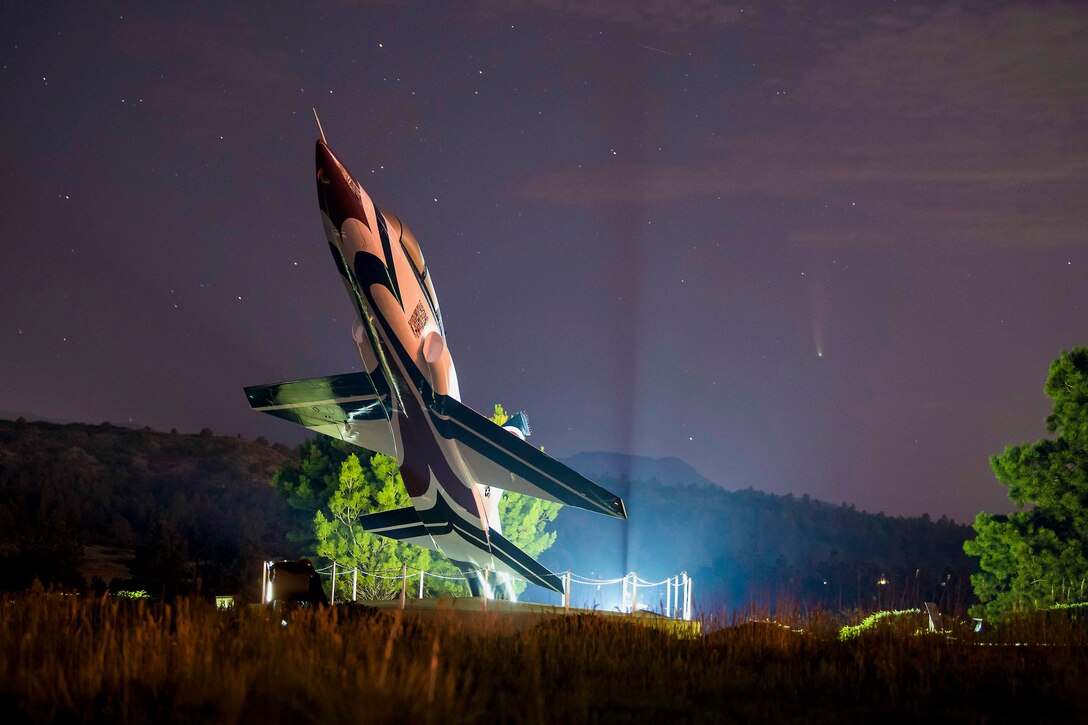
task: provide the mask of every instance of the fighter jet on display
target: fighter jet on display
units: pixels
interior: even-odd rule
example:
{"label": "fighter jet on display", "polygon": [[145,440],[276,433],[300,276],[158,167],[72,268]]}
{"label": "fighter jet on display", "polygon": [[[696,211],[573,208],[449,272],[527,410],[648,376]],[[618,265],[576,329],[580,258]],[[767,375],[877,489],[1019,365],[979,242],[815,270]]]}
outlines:
{"label": "fighter jet on display", "polygon": [[363,365],[362,372],[245,388],[251,408],[396,459],[413,506],[364,516],[359,520],[366,531],[440,551],[464,573],[474,596],[491,596],[491,585],[516,576],[557,592],[562,592],[561,580],[502,536],[497,504],[505,489],[626,520],[623,500],[524,441],[529,429],[523,415],[515,416],[502,428],[460,402],[458,384],[433,283],[416,238],[398,217],[378,207],[328,147],[323,136],[316,143],[316,182],[321,217],[332,255],[356,313],[352,335]]}

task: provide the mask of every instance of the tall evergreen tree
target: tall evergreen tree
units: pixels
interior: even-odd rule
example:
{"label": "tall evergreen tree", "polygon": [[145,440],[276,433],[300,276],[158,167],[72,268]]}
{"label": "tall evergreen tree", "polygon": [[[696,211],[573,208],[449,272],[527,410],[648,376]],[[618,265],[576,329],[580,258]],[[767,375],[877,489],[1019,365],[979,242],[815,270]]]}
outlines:
{"label": "tall evergreen tree", "polygon": [[339,485],[341,468],[351,451],[358,450],[349,444],[323,435],[319,435],[304,441],[298,448],[299,463],[287,463],[274,473],[271,484],[289,506],[292,527],[287,533],[288,540],[294,542],[304,553],[314,554],[317,544],[313,524],[315,512],[327,502]]}
{"label": "tall evergreen tree", "polygon": [[[360,569],[367,573],[359,576],[357,593],[360,598],[368,600],[392,598],[400,589],[402,581],[398,578],[403,564],[414,574],[420,570],[456,576],[457,570],[437,552],[366,532],[359,523],[360,517],[366,514],[412,505],[401,481],[395,458],[373,453],[366,466],[361,465],[357,455],[352,452],[342,464],[338,485],[329,498],[327,504],[316,512],[313,519],[313,531],[317,543],[316,552],[319,557],[333,561],[343,567]],[[426,591],[432,596],[445,592],[460,594],[463,586],[458,581],[431,577],[425,581]]]}
{"label": "tall evergreen tree", "polygon": [[980,602],[973,613],[997,619],[1011,612],[1088,600],[1088,348],[1082,347],[1063,353],[1051,364],[1044,391],[1053,401],[1053,411],[1047,419],[1047,430],[1058,437],[1007,447],[1002,454],[992,457],[989,462],[998,480],[1008,488],[1009,498],[1021,509],[1006,516],[979,513],[974,523],[976,537],[964,543],[966,553],[979,557],[980,570],[971,580]]}

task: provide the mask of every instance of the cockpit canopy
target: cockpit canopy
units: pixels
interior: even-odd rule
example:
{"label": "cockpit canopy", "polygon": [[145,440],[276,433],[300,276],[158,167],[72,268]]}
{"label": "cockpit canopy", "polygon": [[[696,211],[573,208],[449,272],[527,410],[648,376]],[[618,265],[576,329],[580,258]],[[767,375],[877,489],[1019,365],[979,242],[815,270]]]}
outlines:
{"label": "cockpit canopy", "polygon": [[393,243],[399,241],[427,297],[440,330],[444,333],[444,327],[442,321],[437,299],[424,258],[417,239],[409,228],[393,213],[383,210],[381,212],[385,219]]}

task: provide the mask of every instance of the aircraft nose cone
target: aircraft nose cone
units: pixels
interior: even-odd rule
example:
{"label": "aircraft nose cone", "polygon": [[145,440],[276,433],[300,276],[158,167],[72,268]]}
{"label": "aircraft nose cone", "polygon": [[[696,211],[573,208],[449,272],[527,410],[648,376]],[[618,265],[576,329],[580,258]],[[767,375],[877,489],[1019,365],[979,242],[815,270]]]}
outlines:
{"label": "aircraft nose cone", "polygon": [[342,175],[341,171],[342,166],[323,140],[318,140],[316,144],[315,161],[316,161],[317,179],[319,183],[328,184],[334,179],[339,179]]}
{"label": "aircraft nose cone", "polygon": [[347,218],[356,218],[369,228],[368,220],[363,203],[366,197],[359,185],[331,151],[323,140],[318,140],[316,146],[316,181],[320,207],[337,229],[341,228]]}

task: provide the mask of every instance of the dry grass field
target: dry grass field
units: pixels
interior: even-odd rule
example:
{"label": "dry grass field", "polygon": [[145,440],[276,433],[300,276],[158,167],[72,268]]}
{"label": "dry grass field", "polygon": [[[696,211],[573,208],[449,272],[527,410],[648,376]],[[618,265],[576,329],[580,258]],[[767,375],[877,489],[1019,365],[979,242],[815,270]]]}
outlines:
{"label": "dry grass field", "polygon": [[0,710],[5,722],[105,721],[114,722],[583,722],[587,721],[768,722],[1088,722],[1088,634],[1069,620],[1030,619],[1012,623],[988,635],[917,633],[915,620],[901,619],[841,642],[838,622],[818,613],[785,624],[755,621],[728,627],[708,621],[703,635],[685,638],[611,618],[590,615],[557,617],[523,629],[507,627],[498,613],[468,625],[456,616],[404,617],[398,612],[349,607],[293,613],[287,625],[255,607],[220,612],[202,601],[180,601],[176,606],[37,593],[8,597],[0,607]]}

